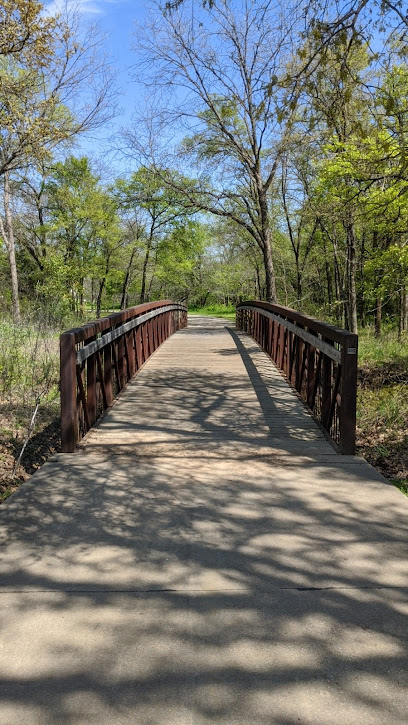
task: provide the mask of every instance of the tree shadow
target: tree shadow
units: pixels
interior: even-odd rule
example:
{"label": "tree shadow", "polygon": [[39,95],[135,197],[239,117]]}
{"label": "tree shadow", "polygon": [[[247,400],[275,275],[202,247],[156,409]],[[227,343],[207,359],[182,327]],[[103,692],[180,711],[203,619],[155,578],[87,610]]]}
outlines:
{"label": "tree shadow", "polygon": [[[89,441],[89,452],[58,456],[39,471],[1,510],[4,536],[1,592],[3,607],[2,710],[5,723],[140,723],[144,725],[222,725],[401,724],[406,717],[407,653],[406,615],[408,610],[406,552],[408,500],[365,464],[335,455],[313,454],[314,441],[297,441],[290,430],[301,415],[279,374],[261,370],[265,362],[250,339],[235,364],[223,373],[185,366],[170,373],[146,365],[146,374],[124,394]],[[243,380],[239,367],[246,354],[260,361],[252,385]],[[229,333],[220,329],[220,350],[228,349]],[[274,413],[285,430],[275,438]],[[268,404],[258,404],[274,391],[280,394]]]}

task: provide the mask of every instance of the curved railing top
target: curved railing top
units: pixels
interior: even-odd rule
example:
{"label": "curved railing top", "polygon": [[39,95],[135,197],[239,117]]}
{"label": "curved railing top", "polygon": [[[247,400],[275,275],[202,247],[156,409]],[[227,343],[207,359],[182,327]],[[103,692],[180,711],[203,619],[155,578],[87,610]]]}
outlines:
{"label": "curved railing top", "polygon": [[355,454],[358,335],[352,333],[281,305],[255,300],[250,300],[237,305],[237,328],[250,333],[283,372],[334,442],[338,444],[344,454]]}
{"label": "curved railing top", "polygon": [[187,306],[170,300],[162,300],[138,305],[91,322],[81,327],[69,330],[60,336],[60,354],[61,428],[62,448],[63,452],[72,452],[80,439],[93,425],[101,414],[111,405],[115,397],[158,347],[174,332],[187,325]]}
{"label": "curved railing top", "polygon": [[[295,310],[275,303],[271,303],[257,300],[251,300],[240,303],[236,309],[241,309],[255,307],[272,312],[309,329],[342,345],[345,343],[346,339],[354,334],[344,329],[328,323],[324,322]],[[353,336],[357,339],[357,335]]]}
{"label": "curved railing top", "polygon": [[[75,336],[75,343],[83,342],[91,337],[123,323],[135,317],[150,311],[173,304],[172,300],[161,300],[137,305],[112,314],[108,316],[91,321],[82,326],[68,330],[63,334],[70,334]],[[180,307],[185,308],[181,304]]]}

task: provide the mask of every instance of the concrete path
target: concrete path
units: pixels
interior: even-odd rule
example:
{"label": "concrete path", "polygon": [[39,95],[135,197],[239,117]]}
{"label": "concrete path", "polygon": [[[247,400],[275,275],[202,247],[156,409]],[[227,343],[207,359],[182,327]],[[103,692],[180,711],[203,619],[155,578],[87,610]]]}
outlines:
{"label": "concrete path", "polygon": [[230,329],[221,321],[193,317],[188,326],[161,347],[76,454],[55,456],[1,508],[2,532],[1,594],[0,725],[335,725],[402,725],[408,722],[408,574],[407,559],[408,499],[359,458],[338,456],[267,357],[251,339]]}

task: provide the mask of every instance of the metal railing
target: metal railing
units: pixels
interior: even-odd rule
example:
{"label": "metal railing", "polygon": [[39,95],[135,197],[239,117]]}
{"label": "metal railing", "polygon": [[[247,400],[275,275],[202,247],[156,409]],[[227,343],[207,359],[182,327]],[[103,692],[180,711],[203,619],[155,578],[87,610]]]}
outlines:
{"label": "metal railing", "polygon": [[73,452],[77,444],[105,410],[110,406],[117,395],[157,348],[172,334],[187,325],[187,309],[184,305],[166,300],[136,306],[63,333],[60,337],[60,375],[62,452]]}
{"label": "metal railing", "polygon": [[317,320],[288,308],[279,305],[257,301],[248,301],[236,306],[236,327],[249,333],[272,359],[311,410],[319,422],[339,447],[342,453],[353,455],[355,451],[358,335]]}

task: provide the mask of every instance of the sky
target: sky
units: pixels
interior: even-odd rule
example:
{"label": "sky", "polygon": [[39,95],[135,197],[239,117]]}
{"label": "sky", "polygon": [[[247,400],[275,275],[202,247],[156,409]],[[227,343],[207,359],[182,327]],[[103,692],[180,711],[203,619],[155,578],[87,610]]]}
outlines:
{"label": "sky", "polygon": [[[140,90],[132,79],[131,67],[135,60],[135,55],[132,51],[132,35],[135,31],[137,23],[142,23],[146,15],[146,3],[141,0],[73,0],[72,6],[79,9],[85,22],[96,23],[106,37],[104,45],[106,53],[111,59],[112,66],[118,73],[117,83],[120,95],[118,101],[119,113],[107,126],[87,136],[80,139],[75,151],[75,155],[85,154],[98,160],[104,160],[107,167],[112,171],[113,175],[122,174],[125,170],[124,161],[112,149],[111,137],[119,133],[121,129],[130,125]],[[53,14],[58,8],[58,0],[44,4],[48,13]]]}

